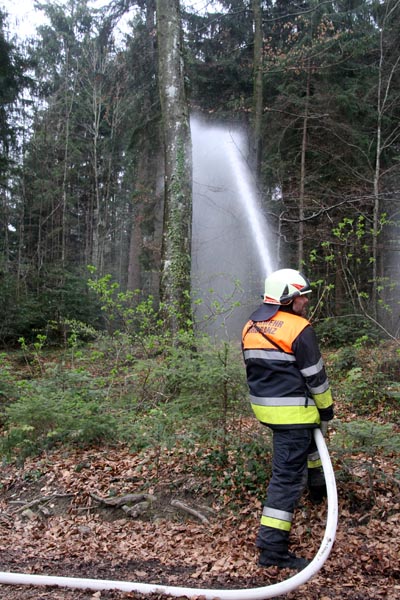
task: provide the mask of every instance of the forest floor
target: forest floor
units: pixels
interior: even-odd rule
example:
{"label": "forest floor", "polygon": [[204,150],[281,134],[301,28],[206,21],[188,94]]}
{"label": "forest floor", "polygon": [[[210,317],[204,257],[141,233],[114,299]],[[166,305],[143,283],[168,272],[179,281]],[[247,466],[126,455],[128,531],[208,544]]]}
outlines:
{"label": "forest floor", "polygon": [[[258,566],[254,542],[260,515],[260,501],[254,497],[232,498],[227,492],[218,491],[189,464],[196,459],[179,452],[178,448],[168,452],[130,453],[128,447],[76,450],[59,449],[25,461],[23,466],[3,465],[0,480],[0,570],[4,572],[36,574],[120,581],[129,581],[185,587],[204,589],[232,589],[262,587],[288,578],[293,572]],[[339,523],[334,549],[320,571],[309,581],[285,597],[291,600],[393,600],[400,598],[399,486],[395,476],[395,461],[389,456],[373,456],[373,469],[380,477],[371,476],[371,462],[360,454],[359,461],[355,456],[353,474],[338,475]],[[11,600],[45,599],[60,600],[166,598],[161,594],[145,594],[112,590],[104,591],[43,586],[0,585],[0,598]],[[291,538],[293,551],[311,559],[319,547],[324,533],[326,505],[313,506],[305,496],[296,512]],[[332,456],[335,471],[340,470],[340,458]],[[134,511],[126,514],[130,501],[134,500]],[[122,498],[127,494],[140,494],[132,498]],[[254,418],[248,427],[257,427]]]}

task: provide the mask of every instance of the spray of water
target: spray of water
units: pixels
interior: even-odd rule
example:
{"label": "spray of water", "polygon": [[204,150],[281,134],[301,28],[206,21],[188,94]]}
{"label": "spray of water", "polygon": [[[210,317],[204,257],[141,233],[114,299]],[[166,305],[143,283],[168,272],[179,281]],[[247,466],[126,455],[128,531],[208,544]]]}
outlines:
{"label": "spray of water", "polygon": [[[192,285],[202,299],[204,316],[215,301],[223,306],[236,305],[229,315],[229,324],[223,321],[229,337],[237,336],[251,308],[259,303],[265,277],[273,268],[273,260],[268,245],[269,229],[259,205],[254,179],[246,163],[246,137],[239,130],[213,124],[194,118],[191,122],[193,153],[193,216],[192,239]],[[217,324],[213,323],[214,331]]]}
{"label": "spray of water", "polygon": [[225,147],[232,167],[232,171],[238,191],[238,199],[242,206],[250,228],[252,232],[254,242],[261,268],[264,269],[266,276],[274,270],[270,250],[268,246],[267,236],[269,233],[267,224],[262,212],[261,212],[253,179],[242,152],[243,142],[242,137],[239,133],[237,138],[229,131],[229,137],[226,138]]}

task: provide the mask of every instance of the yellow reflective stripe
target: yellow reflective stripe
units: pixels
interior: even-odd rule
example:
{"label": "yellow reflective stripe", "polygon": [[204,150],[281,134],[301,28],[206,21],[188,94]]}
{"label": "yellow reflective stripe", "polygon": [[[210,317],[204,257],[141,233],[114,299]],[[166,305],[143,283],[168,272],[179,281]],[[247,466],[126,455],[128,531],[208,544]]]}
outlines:
{"label": "yellow reflective stripe", "polygon": [[322,408],[327,408],[331,406],[333,402],[332,397],[331,390],[329,389],[323,393],[317,394],[313,394],[313,397],[318,407],[319,408],[324,409]]}
{"label": "yellow reflective stripe", "polygon": [[317,468],[322,466],[322,463],[320,459],[316,460],[308,460],[307,462],[307,466],[309,469],[313,468]]}
{"label": "yellow reflective stripe", "polygon": [[286,406],[274,407],[262,406],[251,404],[252,409],[257,419],[262,422],[273,425],[284,425],[289,424],[293,425],[300,424],[319,424],[320,420],[319,413],[315,406]]}
{"label": "yellow reflective stripe", "polygon": [[282,520],[273,518],[272,517],[262,516],[261,519],[261,525],[285,531],[290,531],[291,527],[291,523],[287,521]]}

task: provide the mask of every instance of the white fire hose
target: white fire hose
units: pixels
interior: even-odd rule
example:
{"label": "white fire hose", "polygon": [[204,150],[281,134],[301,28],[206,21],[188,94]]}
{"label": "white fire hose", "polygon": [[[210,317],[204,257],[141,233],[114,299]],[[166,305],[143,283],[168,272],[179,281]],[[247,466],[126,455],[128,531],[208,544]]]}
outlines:
{"label": "white fire hose", "polygon": [[0,584],[42,586],[55,586],[71,588],[98,590],[119,590],[127,592],[136,592],[144,594],[165,594],[177,597],[194,597],[203,596],[208,600],[212,600],[218,598],[222,600],[262,600],[287,594],[306,582],[317,573],[328,557],[333,545],[337,528],[338,508],[336,484],[333,470],[326,444],[320,430],[315,428],[314,435],[322,463],[326,482],[328,506],[325,533],[317,554],[307,567],[288,579],[280,582],[262,587],[249,589],[210,589],[190,588],[144,583],[140,583],[55,576],[0,572]]}

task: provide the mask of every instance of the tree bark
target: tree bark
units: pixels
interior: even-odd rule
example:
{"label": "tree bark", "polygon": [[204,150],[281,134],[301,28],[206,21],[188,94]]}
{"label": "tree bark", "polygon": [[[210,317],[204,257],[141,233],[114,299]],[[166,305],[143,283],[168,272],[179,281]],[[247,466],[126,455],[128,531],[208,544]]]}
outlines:
{"label": "tree bark", "polygon": [[298,241],[298,268],[302,271],[304,259],[304,216],[305,194],[306,162],[307,140],[307,133],[309,114],[310,87],[311,77],[311,72],[310,61],[308,60],[306,79],[306,94],[303,119],[303,127],[301,153],[300,189],[299,198],[299,218]]}
{"label": "tree bark", "polygon": [[373,199],[372,256],[372,295],[371,300],[373,317],[377,319],[378,309],[378,297],[377,290],[379,283],[378,279],[382,276],[382,272],[379,268],[379,256],[378,237],[380,233],[381,225],[381,214],[380,193],[382,169],[381,164],[382,155],[384,148],[391,145],[390,139],[395,140],[399,135],[399,129],[397,125],[387,136],[385,140],[383,136],[383,122],[391,106],[390,93],[394,77],[400,71],[400,55],[397,54],[392,64],[386,65],[387,55],[387,51],[385,47],[385,37],[389,35],[390,20],[395,12],[399,10],[400,4],[399,0],[396,0],[392,3],[388,2],[386,6],[385,11],[380,29],[379,46],[378,80],[377,99],[376,151],[373,179]]}
{"label": "tree bark", "polygon": [[[129,253],[127,289],[131,291],[144,289],[144,274],[145,268],[143,263],[151,261],[153,265],[157,265],[157,273],[160,268],[160,252],[155,251],[149,252],[150,256],[146,258],[145,249],[145,242],[144,225],[148,225],[148,215],[151,211],[153,223],[153,240],[155,234],[156,224],[155,214],[159,214],[160,210],[156,189],[158,152],[154,149],[154,130],[150,135],[149,126],[144,126],[142,130],[139,145],[141,149],[140,155],[137,160],[135,192],[131,208],[131,221],[129,245]],[[146,33],[144,49],[149,61],[152,65],[155,47],[154,37],[155,27],[155,0],[146,0]],[[152,98],[150,89],[145,89],[143,95],[143,102],[144,114],[150,117],[152,113]],[[159,136],[157,127],[156,137],[158,141]],[[147,271],[151,267],[147,265]],[[157,247],[157,243],[152,245]]]}
{"label": "tree bark", "polygon": [[160,297],[165,315],[166,325],[174,336],[182,327],[185,331],[191,323],[190,281],[191,261],[192,182],[191,143],[188,112],[184,84],[184,72],[182,52],[182,41],[179,0],[157,0],[157,23],[159,62],[159,86],[163,126],[165,171],[164,192],[164,212],[162,254],[162,267],[160,287]]}
{"label": "tree bark", "polygon": [[254,61],[253,76],[254,80],[253,87],[253,153],[257,178],[260,174],[261,166],[262,134],[261,136],[263,105],[263,41],[262,18],[262,10],[260,0],[253,0],[252,5],[253,9],[254,31]]}

